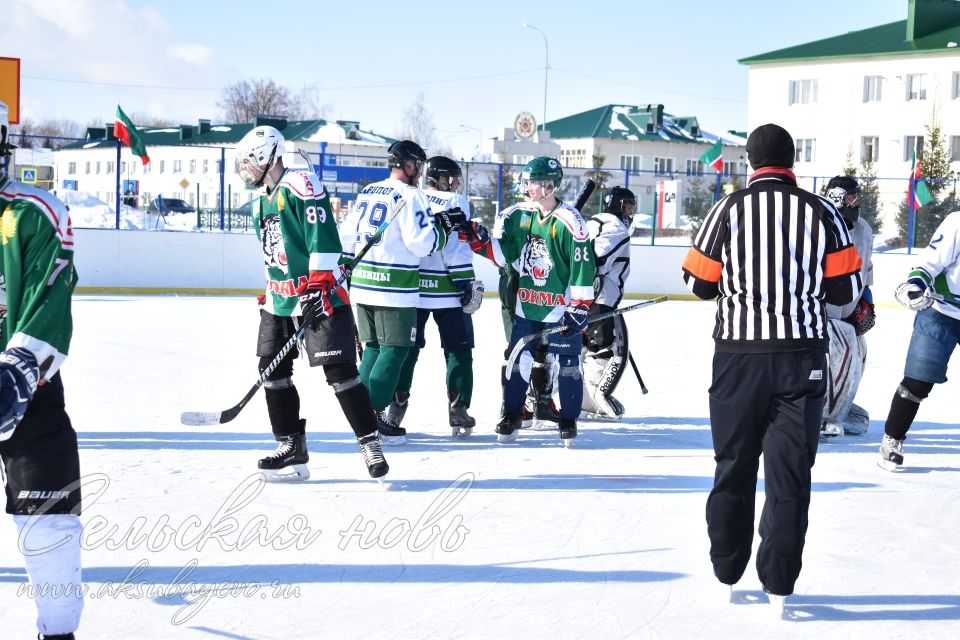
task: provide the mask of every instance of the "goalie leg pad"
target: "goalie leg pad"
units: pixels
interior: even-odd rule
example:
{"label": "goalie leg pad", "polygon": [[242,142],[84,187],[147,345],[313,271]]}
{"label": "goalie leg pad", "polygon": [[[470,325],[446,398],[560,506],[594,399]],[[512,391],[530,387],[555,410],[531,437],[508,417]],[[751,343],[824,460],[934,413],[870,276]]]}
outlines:
{"label": "goalie leg pad", "polygon": [[846,416],[857,392],[863,372],[863,359],[860,353],[860,344],[853,325],[841,320],[831,319],[828,323],[829,346],[828,359],[829,375],[823,413],[823,421],[840,424]]}

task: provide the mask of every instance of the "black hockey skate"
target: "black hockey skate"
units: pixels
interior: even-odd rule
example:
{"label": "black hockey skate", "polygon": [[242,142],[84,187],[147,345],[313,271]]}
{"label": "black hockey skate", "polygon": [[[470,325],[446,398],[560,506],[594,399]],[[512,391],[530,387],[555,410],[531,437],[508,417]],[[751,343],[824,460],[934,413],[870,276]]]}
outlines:
{"label": "black hockey skate", "polygon": [[378,479],[386,475],[389,471],[389,467],[383,454],[379,433],[375,432],[357,439],[360,446],[363,457],[371,477]]}
{"label": "black hockey skate", "polygon": [[66,634],[46,635],[38,634],[38,640],[75,640],[75,635],[71,632]]}
{"label": "black hockey skate", "polygon": [[309,469],[306,464],[309,460],[305,434],[296,434],[288,436],[277,438],[279,444],[274,454],[258,461],[258,468],[264,472],[265,477],[268,482],[299,481],[309,479],[310,475]]}
{"label": "black hockey skate", "polygon": [[459,393],[453,392],[448,392],[448,398],[450,402],[448,406],[449,416],[449,423],[454,437],[463,437],[471,435],[473,428],[476,424],[476,420],[467,413],[467,406],[459,401],[460,397]]}
{"label": "black hockey skate", "polygon": [[559,418],[559,432],[561,440],[564,446],[568,448],[572,446],[573,441],[577,436],[577,423],[576,419]]}
{"label": "black hockey skate", "polygon": [[382,443],[386,445],[400,445],[406,443],[406,430],[392,420],[386,411],[382,411],[377,414],[378,429]]}
{"label": "black hockey skate", "polygon": [[387,407],[386,412],[392,422],[399,426],[401,425],[408,407],[410,395],[409,391],[403,391],[399,390],[395,392],[393,399]]}
{"label": "black hockey skate", "polygon": [[498,444],[506,444],[516,442],[521,424],[521,417],[520,413],[503,413],[500,420],[496,426],[495,431],[498,437]]}

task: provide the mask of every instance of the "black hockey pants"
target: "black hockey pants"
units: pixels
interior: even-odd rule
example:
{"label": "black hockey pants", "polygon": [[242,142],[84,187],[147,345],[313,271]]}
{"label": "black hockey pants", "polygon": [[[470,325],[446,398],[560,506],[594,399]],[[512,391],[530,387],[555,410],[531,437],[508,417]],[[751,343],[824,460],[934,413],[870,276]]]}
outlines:
{"label": "black hockey pants", "polygon": [[715,575],[722,583],[735,584],[741,578],[751,555],[759,458],[763,453],[765,500],[759,526],[761,540],[757,555],[757,572],[763,587],[769,592],[780,595],[792,594],[801,569],[811,490],[811,471],[817,450],[828,370],[825,350],[815,348],[788,352],[762,353],[718,353],[714,355],[710,403],[711,425],[716,464],[714,486],[707,500],[706,515],[711,546],[710,553]]}

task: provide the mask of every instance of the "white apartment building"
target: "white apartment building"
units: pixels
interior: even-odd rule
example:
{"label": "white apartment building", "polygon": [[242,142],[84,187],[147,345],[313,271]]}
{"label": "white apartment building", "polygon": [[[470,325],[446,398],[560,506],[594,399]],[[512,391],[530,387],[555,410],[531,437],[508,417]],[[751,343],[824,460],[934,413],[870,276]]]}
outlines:
{"label": "white apartment building", "polygon": [[748,118],[749,130],[770,121],[785,127],[796,140],[795,170],[805,188],[819,188],[824,181],[841,172],[849,158],[855,166],[872,159],[881,194],[884,238],[895,235],[895,216],[907,190],[913,152],[922,148],[926,136],[925,127],[935,117],[939,121],[955,172],[960,165],[960,0],[907,0],[904,20],[741,59],[741,63],[749,66]]}

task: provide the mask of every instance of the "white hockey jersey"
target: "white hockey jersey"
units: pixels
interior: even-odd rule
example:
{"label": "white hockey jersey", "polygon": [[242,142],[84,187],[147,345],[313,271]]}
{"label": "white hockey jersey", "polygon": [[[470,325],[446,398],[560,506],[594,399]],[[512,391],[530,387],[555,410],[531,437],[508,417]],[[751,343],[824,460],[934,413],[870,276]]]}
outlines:
{"label": "white hockey jersey", "polygon": [[593,242],[596,262],[596,275],[594,281],[594,303],[616,308],[622,300],[625,284],[630,271],[630,236],[629,229],[619,217],[610,213],[600,213],[590,218],[587,222],[590,237]]}
{"label": "white hockey jersey", "polygon": [[389,178],[364,187],[339,229],[345,257],[351,258],[364,246],[380,225],[387,224],[383,233],[353,271],[351,279],[351,297],[354,303],[388,307],[417,307],[420,287],[420,259],[444,247],[448,238],[442,228],[436,226],[423,192],[398,180]]}
{"label": "white hockey jersey", "polygon": [[920,277],[939,294],[952,302],[934,302],[934,308],[945,315],[960,320],[960,308],[955,305],[960,304],[960,210],[947,215],[934,233],[930,242],[918,255],[918,261],[908,277]]}
{"label": "white hockey jersey", "polygon": [[[459,308],[463,288],[476,278],[473,267],[473,253],[468,244],[451,234],[442,250],[431,254],[420,260],[420,294],[418,307],[425,309]],[[469,202],[461,194],[428,189],[424,193],[432,213],[459,207],[466,214],[468,221],[471,217]]]}
{"label": "white hockey jersey", "polygon": [[[862,258],[861,276],[864,287],[872,286],[873,282],[872,248],[873,244],[873,231],[868,222],[862,218],[858,218],[856,227],[850,232],[851,241]],[[842,319],[848,317],[854,310],[859,302],[861,295],[854,300],[842,306],[826,304],[826,310],[828,318],[835,319]]]}

